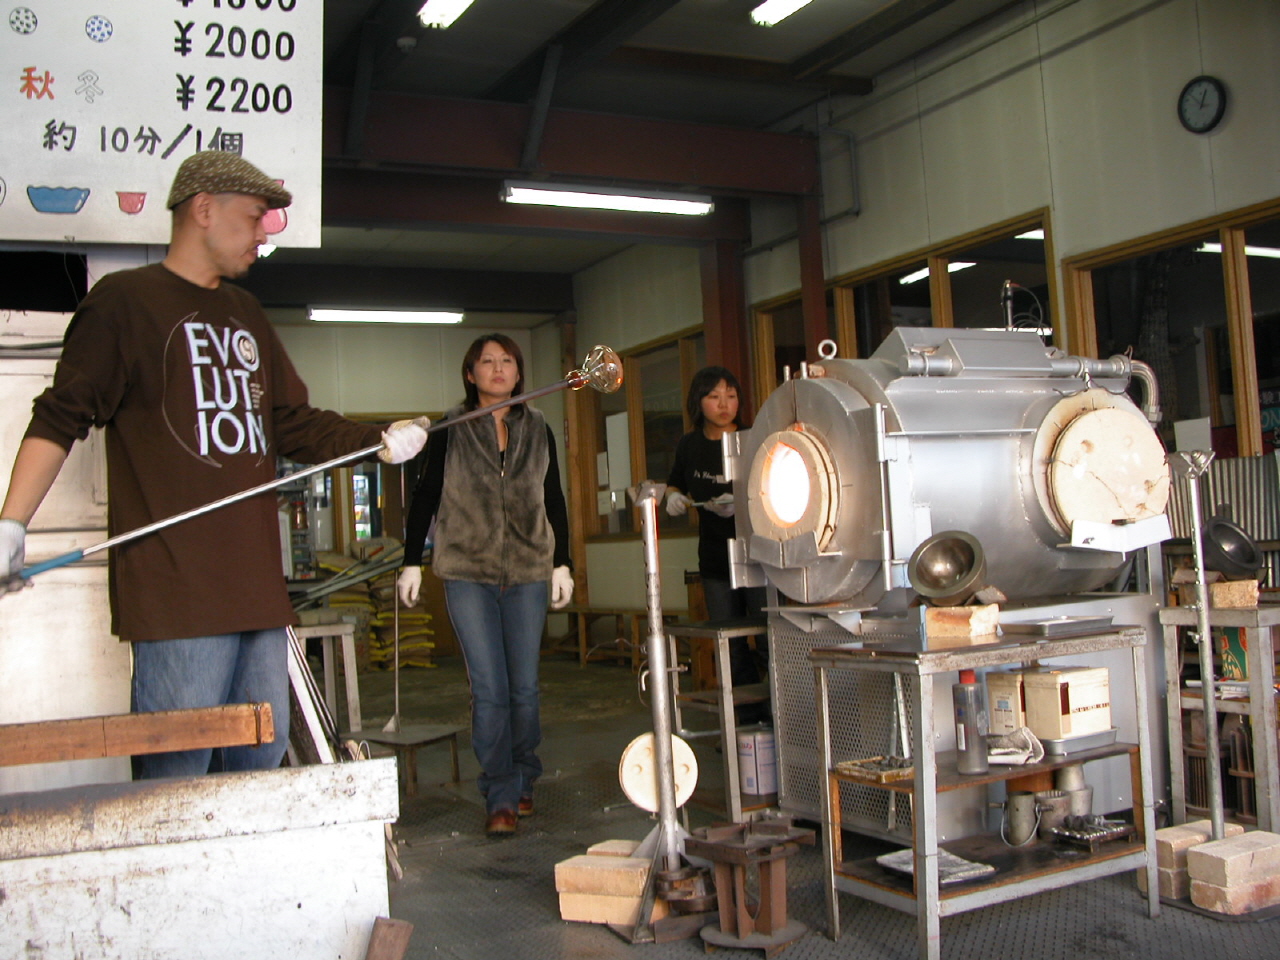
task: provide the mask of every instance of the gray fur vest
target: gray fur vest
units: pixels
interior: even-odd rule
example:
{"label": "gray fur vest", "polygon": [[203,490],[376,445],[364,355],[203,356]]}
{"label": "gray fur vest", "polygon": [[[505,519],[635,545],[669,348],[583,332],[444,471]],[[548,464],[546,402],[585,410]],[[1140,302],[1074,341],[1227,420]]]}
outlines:
{"label": "gray fur vest", "polygon": [[[510,408],[505,420],[509,434],[505,458],[500,457],[495,420],[489,415],[450,428],[440,505],[437,512],[432,562],[434,572],[442,579],[497,584],[504,586],[549,580],[553,567],[554,535],[545,512],[544,485],[549,465],[548,435],[544,417],[540,412],[523,404]],[[446,419],[464,411],[460,405],[447,412]]]}

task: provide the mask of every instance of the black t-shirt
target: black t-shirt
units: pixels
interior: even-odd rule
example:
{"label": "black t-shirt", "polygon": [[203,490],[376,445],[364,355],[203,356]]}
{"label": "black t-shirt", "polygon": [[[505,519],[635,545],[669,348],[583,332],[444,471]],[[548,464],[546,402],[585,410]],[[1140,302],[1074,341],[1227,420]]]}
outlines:
{"label": "black t-shirt", "polygon": [[[704,502],[731,491],[731,485],[723,480],[724,471],[720,440],[709,440],[699,428],[684,435],[677,444],[674,461],[667,483],[683,492],[696,502]],[[721,517],[703,508],[699,508],[699,571],[703,578],[729,580],[728,542],[736,535],[734,517]]]}

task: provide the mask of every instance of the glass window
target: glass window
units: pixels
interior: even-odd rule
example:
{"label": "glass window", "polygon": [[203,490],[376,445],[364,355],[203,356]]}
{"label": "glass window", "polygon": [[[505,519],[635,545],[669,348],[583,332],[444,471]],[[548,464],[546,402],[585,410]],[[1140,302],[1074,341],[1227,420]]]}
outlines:
{"label": "glass window", "polygon": [[628,361],[624,360],[625,381],[623,389],[615,393],[597,395],[599,416],[597,468],[597,512],[599,516],[598,533],[617,533],[630,532],[633,528],[633,513],[626,497],[626,488],[632,484],[629,420],[627,402],[630,377]]}
{"label": "glass window", "polygon": [[[626,490],[642,479],[663,483],[669,475],[678,439],[687,431],[684,404],[689,382],[694,372],[706,363],[705,338],[699,333],[624,356],[625,379],[622,389],[613,394],[594,394],[594,445],[597,477],[595,534],[622,534],[639,532],[638,521]],[[661,529],[689,528],[689,517],[670,518],[661,509],[658,514]]]}
{"label": "glass window", "polygon": [[953,326],[960,328],[1013,328],[1036,329],[1048,340],[1052,332],[1052,324],[1043,232],[1029,231],[949,254],[948,258]]}
{"label": "glass window", "polygon": [[1280,222],[1273,222],[1249,228],[1245,232],[1246,256],[1255,345],[1262,426],[1262,443],[1264,453],[1280,448]]}
{"label": "glass window", "polygon": [[665,483],[673,463],[676,444],[685,431],[684,404],[688,380],[681,375],[679,344],[671,344],[638,356],[632,367],[638,371],[643,417],[643,438],[645,457],[645,478]]}
{"label": "glass window", "polygon": [[1174,422],[1207,419],[1212,430],[1214,450],[1218,456],[1236,456],[1232,376],[1221,255],[1203,247],[1206,241],[1216,242],[1216,234],[1191,242],[1092,270],[1092,279],[1098,350],[1101,357],[1127,353],[1151,366],[1156,376],[1164,418],[1159,428],[1162,439],[1171,450],[1175,447]]}
{"label": "glass window", "polygon": [[859,355],[863,358],[869,357],[896,326],[928,327],[933,323],[933,317],[928,269],[924,261],[910,267],[898,270],[857,285],[853,290],[855,319]]}
{"label": "glass window", "polygon": [[798,300],[776,308],[770,314],[772,329],[772,361],[770,386],[783,382],[788,371],[793,375],[798,371],[801,363],[808,359],[805,347],[802,308]]}

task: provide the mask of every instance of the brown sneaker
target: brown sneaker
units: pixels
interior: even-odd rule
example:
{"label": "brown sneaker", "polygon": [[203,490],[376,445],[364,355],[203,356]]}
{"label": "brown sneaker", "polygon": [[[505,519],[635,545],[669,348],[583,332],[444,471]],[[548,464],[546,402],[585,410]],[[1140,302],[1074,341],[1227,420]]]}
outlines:
{"label": "brown sneaker", "polygon": [[505,837],[513,835],[517,828],[517,817],[516,812],[508,809],[501,809],[488,814],[485,824],[485,834],[490,837]]}
{"label": "brown sneaker", "polygon": [[534,802],[532,796],[519,797],[517,812],[518,816],[522,818],[532,816],[534,812]]}

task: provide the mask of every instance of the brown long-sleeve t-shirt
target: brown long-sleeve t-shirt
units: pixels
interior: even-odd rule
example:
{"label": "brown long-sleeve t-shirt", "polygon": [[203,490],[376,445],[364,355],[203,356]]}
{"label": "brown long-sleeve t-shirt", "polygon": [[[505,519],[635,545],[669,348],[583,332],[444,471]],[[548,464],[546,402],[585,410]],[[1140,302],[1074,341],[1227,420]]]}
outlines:
{"label": "brown long-sleeve t-shirt", "polygon": [[[106,276],[92,288],[72,319],[52,386],[37,398],[27,435],[54,441],[66,449],[96,426],[105,429],[109,495],[109,533],[114,536],[273,480],[279,454],[302,463],[323,462],[379,443],[380,429],[309,406],[307,392],[255,298],[230,282],[211,290],[190,283],[158,264]],[[126,641],[164,640],[279,627],[295,622],[283,575],[275,492],[267,492],[113,548],[109,559],[112,630]]]}

